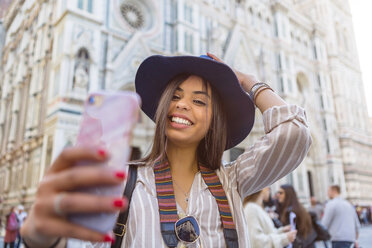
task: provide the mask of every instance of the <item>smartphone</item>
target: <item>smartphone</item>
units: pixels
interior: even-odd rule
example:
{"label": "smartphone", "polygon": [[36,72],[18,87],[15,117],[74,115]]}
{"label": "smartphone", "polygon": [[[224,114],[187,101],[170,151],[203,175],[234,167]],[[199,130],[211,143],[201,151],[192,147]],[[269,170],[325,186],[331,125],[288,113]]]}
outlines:
{"label": "smartphone", "polygon": [[[296,215],[295,213],[291,211],[289,214],[290,229],[291,231],[296,230],[296,225],[295,218],[296,220]],[[285,248],[291,248],[293,247],[292,243],[290,244]]]}
{"label": "smartphone", "polygon": [[[128,167],[127,162],[131,153],[130,142],[131,137],[134,126],[137,121],[140,107],[140,98],[136,93],[123,91],[124,92],[105,92],[95,92],[90,94],[84,104],[84,110],[76,145],[81,146],[97,146],[105,149],[109,154],[109,159],[104,163],[97,164],[97,166],[105,166],[111,169],[117,170],[128,171]],[[118,213],[96,213],[94,214],[73,214],[68,217],[72,222],[91,229],[104,233],[111,231],[115,224]],[[78,192],[82,192],[105,196],[122,197],[126,182],[121,185],[115,186],[99,186],[75,190]],[[83,166],[89,164],[83,161],[76,166]]]}
{"label": "smartphone", "polygon": [[290,229],[291,231],[296,230],[296,225],[295,218],[296,220],[296,215],[295,213],[291,211],[289,215],[290,225],[291,229]]}

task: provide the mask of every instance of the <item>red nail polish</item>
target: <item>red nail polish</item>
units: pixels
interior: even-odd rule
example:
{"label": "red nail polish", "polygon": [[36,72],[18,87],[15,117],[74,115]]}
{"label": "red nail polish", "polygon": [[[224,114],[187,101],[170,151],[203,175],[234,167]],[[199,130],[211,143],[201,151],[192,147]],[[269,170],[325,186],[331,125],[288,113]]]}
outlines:
{"label": "red nail polish", "polygon": [[106,157],[106,153],[107,154],[105,150],[104,149],[100,149],[99,148],[98,153],[101,157]]}
{"label": "red nail polish", "polygon": [[109,242],[113,243],[115,240],[110,234],[106,234],[104,237],[104,241],[103,239],[104,242]]}
{"label": "red nail polish", "polygon": [[120,208],[124,206],[124,200],[121,198],[117,199],[116,198],[113,202],[113,204],[115,207],[119,207]]}
{"label": "red nail polish", "polygon": [[115,176],[120,179],[123,180],[126,178],[126,173],[122,171],[117,171],[116,173],[115,171]]}

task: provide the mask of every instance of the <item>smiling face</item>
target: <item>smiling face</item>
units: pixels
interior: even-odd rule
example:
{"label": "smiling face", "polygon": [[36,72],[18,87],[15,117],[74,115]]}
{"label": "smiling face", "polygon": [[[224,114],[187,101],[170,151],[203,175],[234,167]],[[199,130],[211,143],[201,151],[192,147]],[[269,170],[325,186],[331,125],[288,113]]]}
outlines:
{"label": "smiling face", "polygon": [[206,85],[200,77],[192,75],[178,86],[174,93],[169,106],[166,130],[166,135],[171,144],[172,143],[183,147],[193,145],[197,146],[202,139],[204,138],[210,126],[212,115],[212,96],[210,87]]}

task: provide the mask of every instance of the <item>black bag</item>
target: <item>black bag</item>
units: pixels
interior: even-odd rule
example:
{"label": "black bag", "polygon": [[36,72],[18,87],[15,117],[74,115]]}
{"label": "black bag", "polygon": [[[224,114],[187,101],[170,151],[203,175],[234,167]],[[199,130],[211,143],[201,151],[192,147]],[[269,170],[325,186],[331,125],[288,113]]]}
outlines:
{"label": "black bag", "polygon": [[315,243],[317,235],[315,230],[312,227],[311,233],[306,236],[308,237],[304,238],[298,234],[295,240],[292,244],[292,247],[295,248],[311,248],[315,247]]}
{"label": "black bag", "polygon": [[137,166],[135,165],[130,164],[128,174],[129,174],[129,178],[124,191],[123,196],[125,196],[128,200],[128,208],[126,212],[120,213],[117,219],[117,222],[115,226],[113,231],[116,237],[115,236],[115,241],[111,246],[111,248],[120,248],[121,246],[123,237],[126,231],[126,224],[129,212],[130,202],[131,202],[132,194],[136,185],[137,177]]}
{"label": "black bag", "polygon": [[311,212],[308,213],[310,214],[312,221],[313,227],[315,231],[317,234],[316,241],[326,241],[331,239],[331,236],[328,231],[326,227],[325,227],[318,221],[315,213]]}

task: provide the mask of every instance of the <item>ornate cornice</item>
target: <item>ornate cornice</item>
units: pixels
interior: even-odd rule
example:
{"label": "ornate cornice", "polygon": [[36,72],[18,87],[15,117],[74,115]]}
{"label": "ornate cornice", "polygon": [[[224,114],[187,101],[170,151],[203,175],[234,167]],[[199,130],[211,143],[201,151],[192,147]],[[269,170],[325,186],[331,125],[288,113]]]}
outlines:
{"label": "ornate cornice", "polygon": [[272,0],[271,3],[271,7],[274,11],[278,11],[279,10],[285,13],[288,13],[291,8],[291,7],[287,0]]}
{"label": "ornate cornice", "polygon": [[43,136],[45,135],[39,135],[29,140],[25,141],[20,145],[16,147],[10,151],[7,151],[0,159],[1,164],[5,164],[10,162],[14,160],[16,158],[20,156],[22,156],[22,154],[26,154],[31,151],[38,147],[42,146],[43,142]]}
{"label": "ornate cornice", "polygon": [[7,13],[4,18],[4,26],[7,31],[13,21],[18,12],[18,11],[21,7],[25,0],[13,0],[8,9]]}

